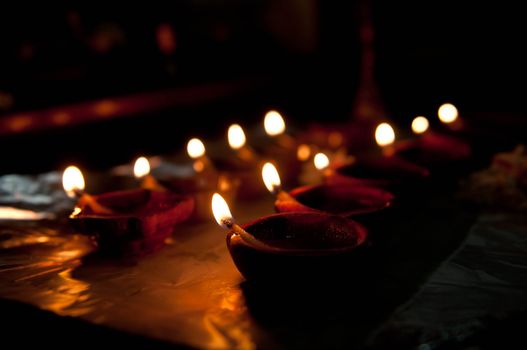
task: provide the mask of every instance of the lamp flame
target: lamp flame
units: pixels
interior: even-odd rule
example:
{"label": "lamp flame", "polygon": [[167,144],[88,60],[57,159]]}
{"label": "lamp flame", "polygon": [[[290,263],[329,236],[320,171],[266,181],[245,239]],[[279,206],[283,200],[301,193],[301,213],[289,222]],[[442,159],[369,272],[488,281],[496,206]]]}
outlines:
{"label": "lamp flame", "polygon": [[384,147],[382,146],[387,146],[391,144],[395,141],[395,134],[393,129],[390,124],[386,123],[382,123],[377,126],[377,127],[375,131],[375,138],[378,145]]}
{"label": "lamp flame", "polygon": [[139,179],[149,174],[150,172],[150,165],[148,159],[144,157],[140,157],[135,161],[134,168],[134,176]]}
{"label": "lamp flame", "polygon": [[229,127],[228,132],[228,140],[229,144],[232,149],[237,150],[241,148],[245,145],[246,141],[246,137],[244,132],[241,126],[237,124],[234,124]]}
{"label": "lamp flame", "polygon": [[444,103],[446,104],[441,105],[438,110],[438,116],[441,122],[446,123],[448,124],[453,122],[457,119],[459,114],[457,109],[454,105],[449,103]]}
{"label": "lamp flame", "polygon": [[271,163],[267,162],[264,165],[262,169],[262,178],[266,187],[271,193],[275,193],[279,191],[281,186],[281,182],[279,174],[275,166]]}
{"label": "lamp flame", "polygon": [[63,173],[62,181],[64,190],[70,198],[74,198],[80,190],[81,193],[85,187],[85,183],[84,178],[80,169],[74,166],[68,166]]}
{"label": "lamp flame", "polygon": [[276,136],[281,134],[285,132],[285,122],[283,118],[280,113],[274,110],[270,110],[272,111],[267,112],[264,119],[264,127],[267,134],[271,136]]}
{"label": "lamp flame", "polygon": [[214,193],[212,197],[212,211],[215,219],[218,224],[219,225],[224,228],[229,229],[226,222],[232,221],[233,218],[228,205],[224,198],[218,193]]}
{"label": "lamp flame", "polygon": [[317,153],[314,158],[314,163],[315,167],[319,170],[322,170],[329,166],[330,161],[327,155],[323,153]]}
{"label": "lamp flame", "polygon": [[417,116],[419,117],[414,118],[412,122],[411,127],[414,133],[419,134],[421,134],[428,130],[429,126],[429,122],[426,117],[422,116]]}
{"label": "lamp flame", "polygon": [[187,147],[187,151],[189,156],[194,159],[201,157],[205,154],[205,147],[203,143],[200,139],[196,138],[193,138],[188,142]]}
{"label": "lamp flame", "polygon": [[306,144],[302,144],[298,146],[297,151],[297,158],[301,161],[307,161],[309,158],[311,154],[311,148]]}

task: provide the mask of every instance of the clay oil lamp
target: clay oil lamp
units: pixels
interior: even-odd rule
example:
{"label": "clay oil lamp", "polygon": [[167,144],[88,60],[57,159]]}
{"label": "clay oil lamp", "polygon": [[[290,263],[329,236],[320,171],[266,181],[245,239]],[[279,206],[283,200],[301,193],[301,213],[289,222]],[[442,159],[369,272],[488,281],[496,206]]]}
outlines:
{"label": "clay oil lamp", "polygon": [[325,279],[337,279],[348,276],[361,268],[361,260],[368,232],[363,226],[351,220],[338,216],[312,212],[296,213],[282,213],[262,217],[242,226],[236,224],[224,199],[216,193],[212,199],[212,210],[217,223],[228,231],[226,239],[228,249],[237,268],[247,280],[268,282],[317,281]]}
{"label": "clay oil lamp", "polygon": [[[233,124],[228,128],[227,137],[229,146],[232,151],[226,157],[216,158],[214,159],[220,173],[239,184],[237,195],[239,199],[252,199],[262,195],[264,191],[259,180],[259,170],[261,162],[259,155],[247,144],[247,139],[243,128],[237,124]],[[206,215],[210,216],[209,211]]]}
{"label": "clay oil lamp", "polygon": [[209,176],[214,177],[216,170],[212,163],[206,154],[206,149],[204,144],[199,138],[193,138],[188,141],[187,146],[187,152],[189,156],[193,161],[193,167],[196,173],[202,176]]}
{"label": "clay oil lamp", "polygon": [[286,124],[282,115],[277,110],[270,110],[265,114],[264,121],[264,129],[267,136],[267,142],[264,142],[265,146],[262,152],[267,158],[275,161],[282,167],[284,180],[288,184],[296,183],[301,170],[302,162],[297,158],[298,152],[298,143],[296,139],[289,135],[286,131]]}
{"label": "clay oil lamp", "polygon": [[124,164],[112,168],[110,172],[106,172],[85,173],[86,176],[90,178],[90,188],[96,193],[110,192],[120,190],[128,190],[138,188],[142,188],[154,190],[164,190],[157,180],[151,174],[151,169],[157,166],[160,162],[160,157],[154,157],[148,158],[141,156],[136,159],[132,164]]}
{"label": "clay oil lamp", "polygon": [[322,152],[317,151],[317,147],[313,146],[310,149],[310,154],[314,154],[314,156],[310,158],[311,162],[303,161],[301,172],[298,177],[298,185],[310,185],[322,182],[324,178],[328,175],[328,168],[330,164],[333,169],[341,165],[348,164],[354,160],[353,156],[348,154],[346,150],[342,148],[332,152],[331,150]]}
{"label": "clay oil lamp", "polygon": [[63,173],[63,187],[69,197],[78,199],[75,208],[69,217],[70,223],[80,232],[92,236],[98,247],[98,251],[105,255],[125,257],[138,257],[156,251],[164,245],[166,239],[173,233],[175,225],[188,219],[193,211],[194,202],[191,197],[172,193],[138,189],[103,193],[99,195],[90,195],[84,192],[84,179],[79,169],[75,167],[68,167]]}
{"label": "clay oil lamp", "polygon": [[258,161],[258,157],[254,151],[247,143],[247,139],[244,131],[242,127],[238,124],[232,124],[228,129],[227,136],[228,142],[230,147],[236,154],[238,158],[250,164]]}
{"label": "clay oil lamp", "polygon": [[150,163],[146,157],[140,157],[135,161],[133,170],[134,176],[140,184],[139,185],[141,188],[154,191],[167,191],[150,173]]}
{"label": "clay oil lamp", "polygon": [[[417,116],[412,122],[411,127],[415,137],[398,143],[395,151],[398,156],[430,168],[436,172],[448,164],[453,164],[461,162],[469,157],[471,152],[470,147],[467,143],[457,138],[436,132],[430,130],[429,123],[427,119],[423,116]],[[446,111],[443,116],[450,116]]]}
{"label": "clay oil lamp", "polygon": [[376,187],[395,187],[406,184],[415,184],[427,178],[430,173],[428,169],[424,167],[411,162],[395,155],[396,149],[394,148],[395,134],[393,128],[387,123],[382,123],[375,129],[375,139],[380,149],[382,155],[378,156],[358,156],[352,161],[346,164],[332,168],[328,171],[327,182],[333,184],[361,184]]}
{"label": "clay oil lamp", "polygon": [[444,125],[450,130],[455,131],[453,132],[460,131],[463,127],[463,120],[459,116],[459,112],[457,108],[453,104],[449,103],[444,103],[439,107],[437,112],[440,122]]}
{"label": "clay oil lamp", "polygon": [[210,220],[210,197],[215,192],[221,193],[228,198],[234,198],[239,186],[239,181],[219,172],[206,154],[206,149],[204,144],[200,139],[194,138],[187,143],[187,153],[192,162],[190,169],[188,167],[176,174],[166,174],[163,176],[159,176],[159,182],[163,187],[172,192],[184,195],[188,195],[194,198],[195,205],[192,217],[194,221]]}
{"label": "clay oil lamp", "polygon": [[[266,163],[262,170],[262,177],[266,187],[270,192],[276,196],[275,206],[276,212],[314,212],[325,213],[347,217],[361,216],[366,214],[380,211],[389,207],[394,199],[392,194],[384,190],[369,186],[344,184],[340,185],[321,184],[298,187],[287,193],[281,189],[280,177],[275,167],[270,163]],[[324,166],[319,163],[318,166]]]}
{"label": "clay oil lamp", "polygon": [[264,129],[267,135],[283,148],[289,149],[295,147],[296,143],[294,139],[286,133],[286,127],[285,120],[279,112],[275,110],[271,110],[266,113],[264,120]]}

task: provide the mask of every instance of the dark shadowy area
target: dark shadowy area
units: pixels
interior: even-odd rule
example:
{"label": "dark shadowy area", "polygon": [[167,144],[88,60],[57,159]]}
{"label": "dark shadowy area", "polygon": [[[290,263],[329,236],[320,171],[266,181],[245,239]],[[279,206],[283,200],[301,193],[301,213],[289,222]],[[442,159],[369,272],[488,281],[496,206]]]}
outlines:
{"label": "dark shadowy area", "polygon": [[[285,113],[288,124],[299,126],[314,120],[348,121],[360,79],[362,50],[359,35],[364,3],[370,8],[375,32],[375,78],[390,118],[405,126],[415,115],[422,114],[434,118],[439,104],[449,100],[457,105],[464,116],[478,123],[480,112],[521,115],[525,113],[521,87],[525,79],[525,23],[521,17],[520,5],[512,2],[468,4],[447,0],[428,3],[377,1],[327,2],[319,1],[201,1],[185,0],[174,2],[152,2],[147,6],[130,4],[119,6],[97,3],[57,6],[37,5],[31,8],[6,6],[0,15],[0,128],[3,153],[2,171],[36,172],[45,168],[56,168],[74,159],[89,167],[99,168],[128,161],[139,153],[177,152],[189,135],[220,136],[229,121],[238,121],[247,127],[261,122],[264,111],[276,107]],[[139,93],[164,91],[178,88],[179,99],[167,98],[139,109],[123,104],[85,107],[83,120],[76,112],[69,112],[62,107],[87,101],[106,101]],[[185,91],[194,86],[208,86],[215,83],[224,83],[222,92]],[[240,79],[247,83],[242,89],[228,89]]]}
{"label": "dark shadowy area", "polygon": [[9,315],[9,319],[3,319],[5,337],[3,341],[8,342],[8,346],[15,345],[21,347],[44,345],[59,349],[69,349],[73,347],[81,349],[91,349],[102,345],[107,346],[132,347],[136,349],[188,349],[188,347],[176,346],[151,339],[98,326],[70,317],[61,317],[49,312],[40,310],[28,305],[11,301],[0,300],[0,305],[5,315]]}

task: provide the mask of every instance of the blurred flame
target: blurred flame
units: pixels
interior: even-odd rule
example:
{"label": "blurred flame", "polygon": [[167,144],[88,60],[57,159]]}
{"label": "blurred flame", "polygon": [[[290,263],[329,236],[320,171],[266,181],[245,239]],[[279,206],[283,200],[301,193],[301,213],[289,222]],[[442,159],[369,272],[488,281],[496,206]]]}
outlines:
{"label": "blurred flame", "polygon": [[18,132],[23,130],[29,127],[33,123],[33,119],[31,116],[27,115],[19,115],[12,117],[9,121],[9,118],[7,122],[12,131]]}
{"label": "blurred flame", "polygon": [[304,161],[308,160],[311,154],[311,150],[309,146],[305,144],[302,144],[298,146],[297,151],[297,157],[300,161]]}
{"label": "blurred flame", "polygon": [[268,163],[265,163],[262,169],[262,178],[266,187],[271,193],[275,193],[276,192],[280,189],[281,183],[280,177],[278,172],[275,166],[271,163],[267,162]]}
{"label": "blurred flame", "polygon": [[82,212],[82,209],[81,208],[76,206],[73,210],[71,214],[70,213],[70,217],[74,217],[78,215]]}
{"label": "blurred flame", "polygon": [[62,181],[64,190],[69,197],[74,198],[76,195],[76,191],[83,191],[85,187],[85,183],[84,178],[80,169],[74,166],[67,167],[63,173]]}
{"label": "blurred flame", "polygon": [[229,144],[232,149],[237,150],[241,148],[245,145],[246,141],[246,137],[244,132],[241,126],[237,124],[234,124],[229,127],[228,132],[228,140]]}
{"label": "blurred flame", "polygon": [[393,129],[390,124],[386,123],[382,123],[377,126],[377,127],[375,131],[375,137],[376,141],[379,146],[386,146],[392,144],[395,140],[395,134]]}
{"label": "blurred flame", "polygon": [[95,103],[94,108],[94,113],[98,115],[104,117],[114,115],[118,108],[118,104],[116,102],[109,100],[106,100]]}
{"label": "blurred flame", "polygon": [[134,168],[134,176],[139,179],[149,174],[150,172],[150,165],[148,159],[144,157],[140,157],[135,161]]}
{"label": "blurred flame", "polygon": [[220,192],[226,192],[230,190],[232,186],[231,182],[228,177],[221,175],[218,179],[218,188]]}
{"label": "blurred flame", "polygon": [[441,122],[446,123],[451,123],[455,121],[458,117],[458,111],[456,107],[452,104],[448,103],[444,103],[446,104],[441,105],[438,110],[438,116]]}
{"label": "blurred flame", "polygon": [[423,116],[417,116],[412,122],[411,127],[414,133],[419,134],[424,133],[429,127],[429,121]]}
{"label": "blurred flame", "polygon": [[341,133],[337,131],[333,131],[335,132],[331,132],[328,137],[328,143],[330,147],[337,148],[342,145],[343,141],[343,137]]}
{"label": "blurred flame", "polygon": [[272,111],[267,112],[264,119],[264,127],[267,134],[271,136],[276,136],[280,134],[284,133],[286,127],[285,122],[283,118],[280,113],[274,110],[270,110]]}
{"label": "blurred flame", "polygon": [[198,173],[202,172],[205,168],[205,163],[202,161],[198,159],[193,164],[193,168],[196,173]]}
{"label": "blurred flame", "polygon": [[322,153],[317,153],[314,158],[314,163],[315,167],[319,170],[323,170],[324,168],[328,167],[330,162],[329,159],[326,154]]}
{"label": "blurred flame", "polygon": [[231,220],[233,219],[228,205],[224,198],[218,193],[214,193],[212,197],[212,211],[215,219],[218,224],[219,225],[225,228],[229,228],[225,225],[224,220]]}
{"label": "blurred flame", "polygon": [[167,23],[160,23],[156,29],[156,35],[157,43],[159,48],[163,53],[168,55],[173,53],[176,49],[177,46],[176,35],[171,24]]}
{"label": "blurred flame", "polygon": [[188,142],[187,147],[187,151],[190,157],[194,159],[201,157],[205,154],[205,147],[203,143],[200,139],[196,138],[193,138]]}

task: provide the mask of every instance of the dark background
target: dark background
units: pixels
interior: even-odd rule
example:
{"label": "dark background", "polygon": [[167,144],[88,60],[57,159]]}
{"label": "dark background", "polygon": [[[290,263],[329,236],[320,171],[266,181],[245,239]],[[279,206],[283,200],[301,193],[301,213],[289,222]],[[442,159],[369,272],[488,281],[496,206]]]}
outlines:
{"label": "dark background", "polygon": [[[299,126],[308,121],[345,121],[350,119],[353,101],[359,82],[361,46],[359,40],[360,2],[303,0],[208,1],[184,0],[117,7],[95,2],[83,5],[5,7],[0,14],[0,143],[2,158],[1,172],[39,172],[75,162],[87,167],[98,168],[129,161],[138,154],[164,153],[180,150],[189,136],[219,137],[230,122],[237,121],[246,127],[258,124],[267,108],[278,108],[286,114],[288,123]],[[419,113],[434,118],[438,105],[449,100],[458,106],[462,114],[477,121],[479,113],[500,113],[504,115],[525,115],[526,106],[523,100],[525,76],[525,23],[520,6],[504,2],[464,3],[451,0],[414,3],[409,1],[369,1],[375,31],[376,79],[389,116],[399,123],[406,123]],[[50,124],[40,111],[62,111],[61,106],[124,97],[139,93],[169,90],[181,98],[167,98],[163,107],[123,113],[120,118],[93,116],[83,118],[73,113],[65,123]],[[12,116],[23,116],[22,121],[12,124]],[[207,93],[198,87],[215,87]],[[32,115],[30,124],[24,117]]]}

